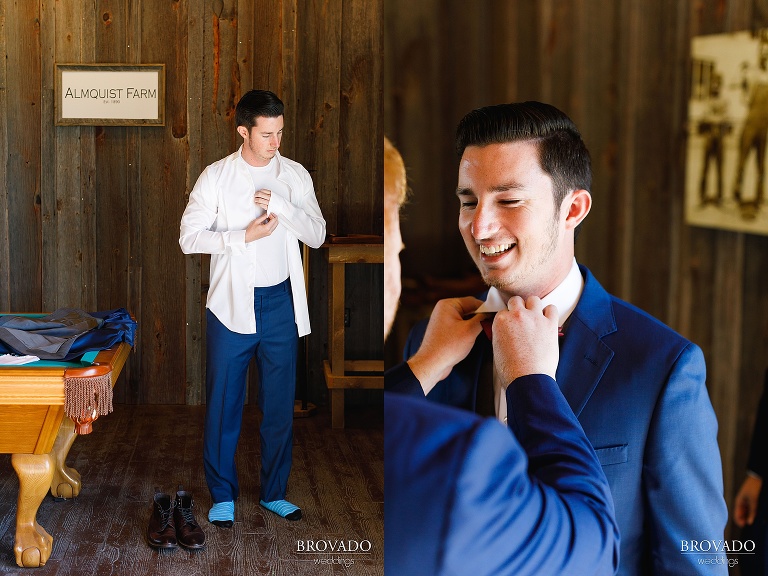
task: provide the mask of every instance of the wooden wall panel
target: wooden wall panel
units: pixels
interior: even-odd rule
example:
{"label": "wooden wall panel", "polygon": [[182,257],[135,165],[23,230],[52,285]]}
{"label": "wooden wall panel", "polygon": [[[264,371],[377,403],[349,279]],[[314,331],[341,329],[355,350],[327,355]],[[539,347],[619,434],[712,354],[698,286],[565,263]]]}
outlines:
{"label": "wooden wall panel", "polygon": [[[385,84],[390,96],[385,98],[385,132],[400,149],[405,159],[411,188],[416,191],[409,203],[409,209],[405,217],[418,224],[410,227],[401,258],[408,268],[417,270],[426,254],[432,254],[430,265],[423,270],[430,276],[442,276],[451,273],[454,266],[461,266],[466,272],[474,269],[471,261],[465,254],[462,241],[454,234],[442,234],[446,227],[454,229],[456,224],[455,175],[453,166],[457,165],[453,143],[457,112],[445,112],[459,107],[452,104],[454,91],[468,88],[450,74],[460,66],[441,52],[443,43],[455,44],[456,38],[463,38],[464,30],[447,28],[443,20],[443,3],[436,0],[426,0],[416,3],[405,0],[393,0],[386,3],[386,35]],[[441,254],[457,255],[456,260],[433,256]],[[449,165],[449,170],[435,168]]]}
{"label": "wooden wall panel", "polygon": [[[303,164],[311,174],[316,194],[325,218],[329,234],[339,234],[339,212],[344,209],[339,197],[340,148],[336,146],[332,154],[323,154],[334,142],[339,143],[340,101],[340,61],[343,0],[296,0],[297,47],[295,64],[297,72],[296,101],[295,159]],[[313,378],[318,378],[322,360],[328,352],[323,343],[327,343],[327,305],[321,309],[316,307],[317,302],[327,303],[327,267],[322,250],[310,250],[308,259],[311,277],[308,289],[315,313],[311,317],[312,333],[304,339],[307,350],[308,365]],[[300,72],[307,69],[322,69],[324,74],[305,79]]]}
{"label": "wooden wall panel", "polygon": [[[142,214],[144,207],[142,202],[141,159],[141,143],[144,129],[140,127],[126,127],[125,132],[125,160],[127,176],[126,183],[128,226],[127,246],[130,256],[128,268],[127,299],[127,308],[139,322],[143,322],[143,294],[142,273],[145,261],[140,257],[142,253]],[[143,397],[146,380],[142,370],[143,364],[142,359],[143,339],[139,329],[133,353],[127,367],[126,378],[124,382],[124,402],[139,403]],[[131,63],[143,63],[141,52],[142,22],[140,3],[130,3],[124,8],[125,22],[125,61]]]}
{"label": "wooden wall panel", "polygon": [[[254,88],[268,88],[283,98],[282,38],[278,34],[283,28],[282,0],[278,3],[253,3],[255,10],[252,14],[244,9],[252,3],[240,1],[239,6],[240,14],[238,18],[238,62],[243,70],[241,77],[242,93]],[[289,137],[297,127],[293,123],[287,131]],[[282,152],[287,155],[287,148]]]}
{"label": "wooden wall panel", "polygon": [[186,147],[183,140],[186,133],[186,86],[187,78],[186,43],[168,42],[167,38],[187,38],[187,22],[185,4],[170,1],[143,5],[141,15],[142,43],[140,49],[143,62],[166,62],[166,86],[173,88],[166,91],[166,126],[142,129],[141,150],[140,197],[143,208],[141,216],[142,304],[143,321],[139,327],[142,344],[141,371],[146,381],[140,401],[147,403],[185,403],[184,372],[185,355],[180,354],[180,344],[186,339],[184,301],[180,296],[185,290],[185,274],[184,257],[178,248],[179,220],[185,204],[180,188],[186,181]]}
{"label": "wooden wall panel", "polygon": [[[375,135],[382,133],[382,42],[381,35],[370,35],[367,31],[375,28],[382,18],[382,4],[377,2],[344,2],[342,14],[342,34],[340,46],[339,190],[338,195],[340,205],[338,230],[371,235],[383,229],[383,159],[377,152],[379,145]],[[351,311],[350,325],[346,330],[346,349],[350,358],[365,359],[381,358],[381,345],[383,329],[382,299],[378,295],[383,283],[383,265],[359,265],[348,267],[346,298]],[[380,393],[367,391],[363,394],[368,397],[380,397]],[[318,367],[320,358],[313,358],[311,364]],[[369,291],[369,286],[377,287],[373,294]]]}
{"label": "wooden wall panel", "polygon": [[575,17],[575,6],[571,3],[565,4],[559,3],[555,0],[546,0],[539,3],[541,18],[540,42],[542,55],[541,86],[541,98],[559,107],[565,107],[572,110],[572,91],[574,72],[573,58],[576,53],[572,48],[577,38],[573,24]]}
{"label": "wooden wall panel", "polygon": [[[0,309],[10,309],[11,288],[10,284],[11,272],[9,226],[9,212],[6,161],[0,161]],[[7,117],[7,59],[1,59],[0,64],[0,117]],[[6,11],[4,2],[0,2],[0,54],[7,54],[6,43],[7,34],[6,23]],[[0,158],[6,159],[8,154],[7,123],[3,121],[0,125]]]}
{"label": "wooden wall panel", "polygon": [[[54,148],[54,169],[55,206],[50,224],[52,232],[45,240],[51,240],[55,250],[55,266],[45,269],[44,278],[46,292],[53,290],[57,300],[73,307],[89,308],[92,303],[83,301],[83,261],[94,262],[92,254],[86,252],[91,243],[82,242],[91,226],[82,208],[81,181],[81,171],[88,168],[81,155],[81,135],[87,138],[90,127],[68,126],[56,129],[56,138],[49,142]],[[70,63],[81,61],[83,12],[85,5],[74,5],[71,10],[55,10],[53,14],[55,27],[54,56],[58,62]]]}
{"label": "wooden wall panel", "polygon": [[[589,266],[607,289],[650,312],[701,346],[708,362],[708,389],[719,420],[719,441],[723,458],[726,496],[729,504],[743,477],[747,446],[768,355],[768,305],[758,286],[765,286],[767,237],[687,226],[682,219],[691,37],[768,27],[768,4],[746,0],[687,0],[679,2],[660,0],[558,0],[505,2],[486,0],[466,11],[455,3],[423,2],[416,8],[404,0],[393,0],[385,4],[385,130],[403,153],[414,195],[405,210],[403,269],[409,285],[423,288],[406,292],[402,318],[410,320],[429,304],[424,287],[433,276],[444,277],[443,288],[466,277],[466,263],[452,254],[465,251],[457,241],[455,203],[445,195],[455,184],[457,162],[444,151],[451,145],[458,115],[478,106],[503,101],[535,99],[553,102],[574,118],[591,150],[594,172],[593,209],[577,242],[577,258]],[[387,361],[395,359],[402,342],[388,343]],[[395,326],[396,338],[405,333],[402,326]],[[437,253],[450,253],[452,258],[434,258]],[[478,43],[478,33],[488,41]]]}
{"label": "wooden wall panel", "polygon": [[517,99],[518,52],[515,45],[508,41],[508,37],[511,32],[510,26],[521,21],[517,16],[518,3],[504,0],[490,0],[488,12],[494,16],[487,20],[487,36],[485,40],[489,47],[488,62],[488,69],[492,71],[488,76],[490,98],[495,102],[509,102]]}
{"label": "wooden wall panel", "polygon": [[206,166],[236,149],[236,135],[228,118],[233,116],[236,96],[235,91],[240,87],[233,82],[237,80],[237,64],[231,60],[237,55],[236,16],[234,0],[225,1],[214,2],[206,6],[204,16],[205,20],[204,43],[208,48],[204,53],[203,98],[202,105],[203,131],[203,148],[202,167]]}
{"label": "wooden wall panel", "polygon": [[[10,308],[18,310],[33,310],[41,307],[42,289],[41,191],[40,187],[41,169],[39,153],[41,146],[41,113],[40,72],[41,67],[40,28],[39,4],[27,2],[5,2],[5,32],[14,42],[6,42],[6,101],[3,120],[7,142],[7,156],[2,159],[5,165],[5,188],[7,192],[8,258],[8,284],[10,291],[8,302]],[[25,288],[21,291],[14,285],[22,280]],[[52,171],[54,167],[50,164],[45,168]]]}
{"label": "wooden wall panel", "polygon": [[281,145],[281,149],[288,158],[295,158],[298,122],[297,124],[297,108],[298,104],[297,89],[298,75],[296,65],[296,56],[298,48],[298,34],[297,25],[298,13],[297,0],[282,0],[282,19],[280,29],[282,33],[281,54],[282,65],[281,92],[283,100],[286,105],[285,116],[284,115],[286,125],[294,127],[291,133],[284,135]]}
{"label": "wooden wall panel", "polygon": [[[627,275],[624,290],[627,299],[643,303],[644,309],[658,318],[668,320],[667,301],[666,295],[670,272],[669,248],[672,236],[678,233],[681,223],[672,220],[672,204],[683,199],[679,189],[670,187],[670,176],[675,168],[670,161],[677,158],[675,151],[682,143],[678,136],[681,125],[673,123],[676,99],[673,77],[681,72],[678,59],[658,57],[659,46],[674,45],[672,34],[678,25],[674,12],[666,4],[639,2],[635,17],[639,19],[636,59],[628,64],[632,69],[641,71],[642,97],[638,99],[634,107],[635,123],[635,139],[633,145],[634,179],[629,207],[632,224],[627,233],[630,242],[629,255],[632,264]],[[665,130],[649,130],[648,126],[665,126]],[[659,102],[668,102],[667,106],[659,106]],[[654,282],[645,282],[645,278],[653,278]]]}
{"label": "wooden wall panel", "polygon": [[[381,199],[381,60],[383,1],[247,0],[78,0],[72,3],[43,0],[36,2],[0,2],[0,268],[0,309],[48,310],[73,305],[95,310],[126,306],[139,321],[138,342],[115,398],[119,403],[201,403],[204,397],[204,308],[208,279],[208,257],[183,255],[178,245],[179,219],[202,168],[236,150],[241,141],[234,128],[234,106],[244,91],[259,87],[275,91],[286,103],[286,132],[281,150],[310,169],[330,232],[345,233],[382,233]],[[162,127],[54,127],[54,63],[164,63],[166,67],[166,125]],[[321,404],[326,396],[321,363],[325,355],[327,293],[322,251],[312,251],[309,286],[313,332],[309,346],[310,401]],[[362,318],[375,313],[382,300],[381,273],[363,273],[354,280],[348,305]],[[381,354],[380,327],[373,338],[362,322],[353,336],[367,358]]]}
{"label": "wooden wall panel", "polygon": [[[322,75],[300,82],[297,88],[297,121],[303,130],[297,133],[296,155],[312,175],[318,199],[327,223],[328,233],[339,234],[339,211],[341,206],[337,199],[339,191],[339,164],[338,159],[340,95],[340,59],[343,0],[320,1],[316,0],[302,0],[298,5],[298,16],[297,25],[300,32],[298,39],[297,69],[315,69],[325,71]],[[335,154],[323,154],[322,150],[334,149]]]}
{"label": "wooden wall panel", "polygon": [[542,70],[544,57],[541,33],[542,27],[541,14],[538,9],[536,0],[524,0],[518,4],[519,8],[516,16],[516,20],[513,24],[516,34],[514,38],[507,37],[507,43],[517,43],[520,48],[516,53],[518,60],[517,99],[523,101],[532,99],[541,92],[542,74],[538,71]]}
{"label": "wooden wall panel", "polygon": [[[339,200],[345,208],[341,213],[340,229],[353,232],[370,234],[383,228],[383,171],[382,158],[377,153],[379,146],[374,137],[382,131],[382,109],[381,62],[382,44],[381,35],[371,36],[368,31],[375,28],[381,20],[381,4],[374,2],[345,2],[343,6],[340,64],[339,193]],[[379,81],[371,82],[372,78]]]}
{"label": "wooden wall panel", "polygon": [[[87,310],[94,310],[97,306],[96,294],[98,282],[97,278],[98,266],[88,265],[87,262],[97,262],[97,244],[101,238],[96,233],[96,192],[95,184],[97,167],[95,161],[95,127],[83,127],[81,131],[80,146],[80,198],[81,228],[80,246],[78,252],[82,262],[79,291],[82,295],[81,307]],[[91,0],[83,4],[83,9],[90,17],[82,19],[82,38],[79,62],[94,62],[96,53],[94,40],[97,26],[95,15],[96,9],[96,0]],[[66,262],[65,257],[61,257],[60,262]],[[62,276],[68,275],[68,271],[64,270]]]}
{"label": "wooden wall panel", "polygon": [[577,258],[582,259],[589,253],[590,267],[608,290],[614,291],[609,271],[618,268],[617,256],[620,236],[615,235],[607,247],[600,231],[616,227],[616,206],[621,196],[623,187],[618,183],[616,165],[622,160],[617,148],[617,135],[619,123],[619,112],[616,106],[620,80],[617,74],[618,61],[617,50],[605,50],[605,44],[617,45],[620,34],[612,31],[613,37],[605,39],[602,34],[594,34],[594,30],[617,30],[618,6],[611,0],[600,1],[584,0],[576,10],[576,19],[578,30],[575,34],[583,49],[574,51],[574,69],[575,81],[572,87],[573,118],[589,147],[593,168],[593,203],[589,216],[583,225],[576,243]]}
{"label": "wooden wall panel", "polygon": [[[43,120],[54,116],[54,69],[56,42],[56,12],[52,3],[40,3],[40,68],[42,93],[40,130],[41,136],[41,146],[39,162],[41,189],[42,237],[42,248],[55,247],[57,240],[56,215],[57,203],[56,198],[57,194],[56,185],[57,171],[53,169],[43,170],[43,166],[52,167],[56,165],[56,147],[52,124]],[[42,310],[51,310],[56,308],[57,252],[52,249],[43,249],[41,257],[42,261],[42,287]]]}
{"label": "wooden wall panel", "polygon": [[[202,161],[202,143],[203,121],[199,112],[203,100],[204,58],[207,44],[199,40],[205,36],[208,11],[203,3],[191,3],[188,9],[187,51],[187,132],[184,141],[187,150],[186,183],[184,190],[178,190],[177,194],[182,195],[184,206],[188,201],[188,193],[193,187],[203,168]],[[186,328],[185,341],[186,361],[186,403],[191,405],[202,404],[204,396],[205,353],[204,324],[205,296],[202,283],[208,284],[208,276],[203,274],[203,255],[190,255],[185,258],[186,294],[185,304]]]}

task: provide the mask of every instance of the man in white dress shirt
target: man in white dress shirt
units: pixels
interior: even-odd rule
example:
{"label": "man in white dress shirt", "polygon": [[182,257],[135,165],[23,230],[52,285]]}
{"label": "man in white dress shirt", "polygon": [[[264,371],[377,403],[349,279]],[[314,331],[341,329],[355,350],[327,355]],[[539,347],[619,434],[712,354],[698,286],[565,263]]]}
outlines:
{"label": "man in white dress shirt", "polygon": [[292,430],[298,338],[311,332],[299,241],[315,249],[324,243],[326,228],[308,171],[297,162],[280,156],[279,150],[283,129],[283,104],[273,92],[254,89],[243,96],[236,106],[236,126],[243,143],[237,151],[207,167],[196,182],[181,220],[180,245],[184,254],[211,253],[210,282],[207,301],[206,414],[204,437],[204,469],[213,504],[208,519],[217,526],[231,527],[234,521],[234,501],[240,496],[234,457],[241,428],[248,364],[255,355],[259,378],[259,404],[263,417],[260,429],[261,442],[260,505],[289,520],[301,519],[301,509],[285,499],[292,458]]}

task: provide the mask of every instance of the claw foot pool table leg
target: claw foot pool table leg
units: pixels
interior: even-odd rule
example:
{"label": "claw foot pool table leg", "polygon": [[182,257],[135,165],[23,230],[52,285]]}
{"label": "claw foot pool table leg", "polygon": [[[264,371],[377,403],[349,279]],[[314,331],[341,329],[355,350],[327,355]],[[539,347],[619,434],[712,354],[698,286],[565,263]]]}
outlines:
{"label": "claw foot pool table leg", "polygon": [[81,488],[81,478],[79,473],[74,469],[67,466],[65,461],[69,451],[76,437],[74,422],[70,419],[65,417],[62,422],[51,453],[53,460],[53,475],[50,487],[51,493],[54,497],[68,499],[76,497],[79,495]]}
{"label": "claw foot pool table leg", "polygon": [[20,482],[17,510],[14,550],[17,564],[22,567],[35,567],[44,566],[51,554],[53,539],[42,526],[37,523],[36,516],[40,504],[50,488],[53,472],[52,456],[48,454],[13,454],[11,460]]}

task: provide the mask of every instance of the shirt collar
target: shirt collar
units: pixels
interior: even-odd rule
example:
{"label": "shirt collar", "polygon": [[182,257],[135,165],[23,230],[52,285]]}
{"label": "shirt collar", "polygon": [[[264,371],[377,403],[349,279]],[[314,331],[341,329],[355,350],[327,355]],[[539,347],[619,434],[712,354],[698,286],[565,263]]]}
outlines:
{"label": "shirt collar", "polygon": [[[241,143],[237,151],[237,156],[241,163],[247,168],[249,165],[242,156],[242,152],[243,144]],[[277,150],[275,155],[276,156],[272,159],[277,161],[278,167],[278,172],[280,171],[281,165],[281,156],[279,150]]]}
{"label": "shirt collar", "polygon": [[[556,306],[559,314],[559,325],[563,325],[575,308],[583,291],[584,281],[577,263],[574,257],[571,268],[563,281],[541,300],[544,306],[552,304]],[[475,313],[490,312],[496,312],[507,308],[506,301],[496,287],[491,287],[484,303],[477,309]]]}

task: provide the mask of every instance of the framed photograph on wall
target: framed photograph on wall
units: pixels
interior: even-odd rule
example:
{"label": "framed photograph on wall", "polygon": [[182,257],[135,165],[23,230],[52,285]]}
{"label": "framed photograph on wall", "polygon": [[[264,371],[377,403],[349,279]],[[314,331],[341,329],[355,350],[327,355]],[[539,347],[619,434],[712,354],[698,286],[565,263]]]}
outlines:
{"label": "framed photograph on wall", "polygon": [[768,209],[766,189],[766,151],[768,140],[768,29],[754,31],[693,37],[691,51],[691,79],[688,110],[688,126],[685,212],[686,222],[693,225],[768,235]]}
{"label": "framed photograph on wall", "polygon": [[117,126],[163,126],[165,122],[165,64],[55,64],[55,125],[60,126],[84,125]]}

